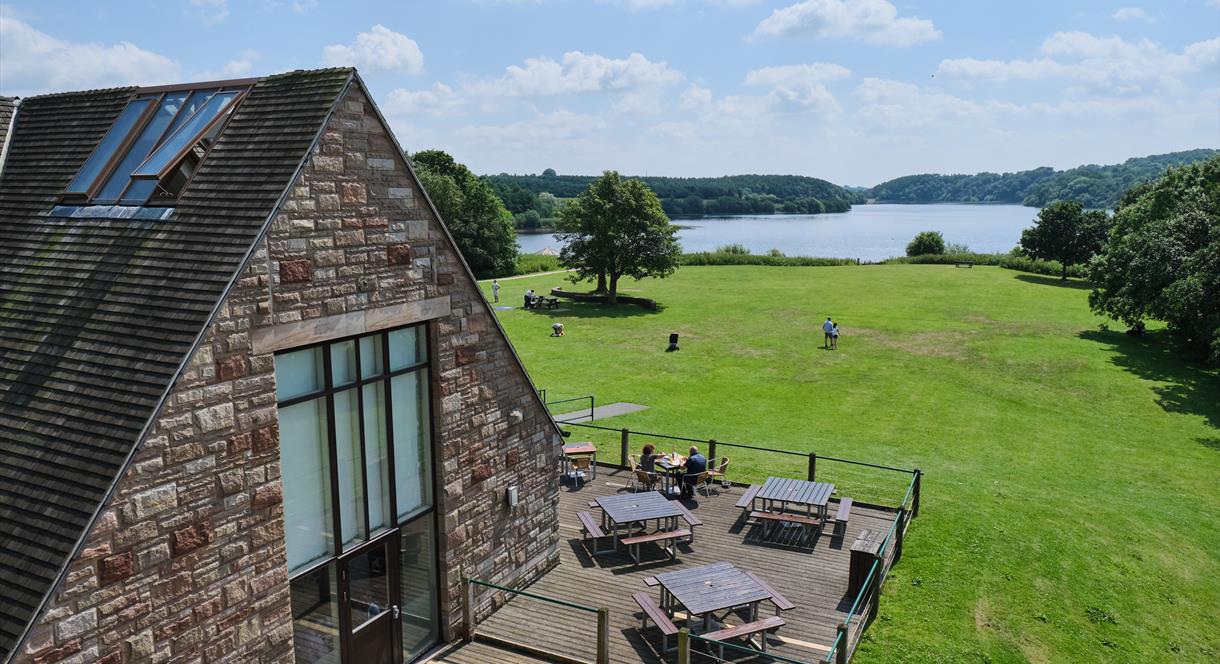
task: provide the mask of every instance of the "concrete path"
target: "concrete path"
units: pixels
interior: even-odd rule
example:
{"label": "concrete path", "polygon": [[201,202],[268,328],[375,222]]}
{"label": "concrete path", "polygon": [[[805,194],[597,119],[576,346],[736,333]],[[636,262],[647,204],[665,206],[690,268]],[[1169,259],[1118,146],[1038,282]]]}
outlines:
{"label": "concrete path", "polygon": [[588,409],[581,410],[552,416],[559,423],[584,421],[585,422],[609,418],[646,409],[649,406],[623,402],[619,402],[601,406],[595,406],[592,419]]}

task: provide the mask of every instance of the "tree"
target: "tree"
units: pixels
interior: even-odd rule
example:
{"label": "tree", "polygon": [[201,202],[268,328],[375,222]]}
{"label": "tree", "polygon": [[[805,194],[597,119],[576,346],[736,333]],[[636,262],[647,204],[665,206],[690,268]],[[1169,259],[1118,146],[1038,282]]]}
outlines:
{"label": "tree", "polygon": [[543,171],[542,176],[545,177],[556,177],[557,174],[555,170],[551,168],[548,168]]}
{"label": "tree", "polygon": [[1066,280],[1069,266],[1086,263],[1101,250],[1109,231],[1109,220],[1104,210],[1084,211],[1080,203],[1073,201],[1057,201],[1043,207],[1036,218],[1033,226],[1024,230],[1020,240],[1020,247],[1033,258],[1060,261],[1062,268],[1061,279]]}
{"label": "tree", "polygon": [[916,256],[930,254],[943,254],[945,251],[945,243],[942,234],[937,231],[925,231],[917,234],[907,246],[906,251],[907,256]]}
{"label": "tree", "polygon": [[598,292],[607,292],[607,302],[616,304],[618,280],[624,276],[640,279],[647,277],[665,278],[677,268],[681,249],[676,239],[677,229],[666,216],[656,195],[640,180],[622,180],[616,171],[607,171],[573,201],[560,211],[557,235],[565,245],[561,252],[561,263],[575,270],[574,282],[598,278]]}
{"label": "tree", "polygon": [[1127,192],[1114,215],[1114,228],[1102,250],[1090,267],[1090,278],[1097,285],[1088,298],[1093,311],[1133,326],[1146,318],[1165,321],[1172,337],[1193,353],[1220,365],[1220,155],[1203,163],[1172,169],[1154,183]]}
{"label": "tree", "polygon": [[460,252],[476,275],[480,277],[502,276],[513,273],[518,251],[512,216],[491,186],[445,152],[438,150],[428,150],[415,153],[410,158],[424,187],[454,238]]}

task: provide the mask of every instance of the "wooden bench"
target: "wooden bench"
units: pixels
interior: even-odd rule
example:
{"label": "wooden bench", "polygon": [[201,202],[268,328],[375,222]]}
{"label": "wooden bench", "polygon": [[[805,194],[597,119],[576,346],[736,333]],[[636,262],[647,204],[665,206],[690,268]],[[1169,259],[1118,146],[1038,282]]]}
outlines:
{"label": "wooden bench", "polygon": [[955,267],[962,268],[960,267],[973,268],[974,263],[970,261],[960,261],[955,263]]}
{"label": "wooden bench", "polygon": [[646,592],[634,593],[632,598],[640,607],[644,614],[641,625],[641,629],[645,628],[650,619],[662,633],[662,651],[669,651],[668,642],[669,637],[676,635],[679,630],[661,608],[657,606]]}
{"label": "wooden bench", "polygon": [[660,584],[659,579],[655,576],[648,576],[643,579],[644,583],[649,587],[654,587]]}
{"label": "wooden bench", "polygon": [[[754,635],[762,633],[759,646],[762,652],[766,652],[767,645],[765,632],[777,629],[786,624],[785,620],[777,615],[764,619],[703,634],[702,638],[709,640],[722,641],[745,636],[751,644]],[[723,647],[720,647],[719,659],[724,660]]]}
{"label": "wooden bench", "polygon": [[735,507],[743,510],[743,514],[748,514],[753,508],[753,503],[755,498],[762,487],[761,485],[750,485],[747,490],[740,499],[736,502]]}
{"label": "wooden bench", "polygon": [[840,498],[839,507],[834,518],[835,526],[835,534],[845,534],[848,521],[850,516],[851,508],[853,503],[852,499],[848,497]]}
{"label": "wooden bench", "polygon": [[824,524],[823,519],[776,512],[768,512],[752,511],[749,518],[761,522],[763,531],[762,539],[767,539],[769,532],[769,523],[795,523],[801,525],[804,535],[802,543],[809,538],[809,533],[819,531]]}
{"label": "wooden bench", "polygon": [[604,550],[598,548],[597,541],[607,535],[589,512],[578,512],[577,516],[582,525],[582,540],[586,541],[591,538],[593,540],[592,555],[598,555],[612,552],[614,549],[612,542],[610,549]]}
{"label": "wooden bench", "polygon": [[683,520],[690,526],[691,535],[688,541],[689,543],[693,543],[694,537],[694,527],[702,525],[704,523],[680,502],[675,501],[674,505],[681,511]]}
{"label": "wooden bench", "polygon": [[636,563],[640,563],[639,548],[640,544],[652,542],[664,542],[663,549],[671,559],[676,559],[676,546],[675,541],[691,535],[691,531],[687,528],[668,531],[661,531],[622,539],[621,543],[628,548],[628,554]]}

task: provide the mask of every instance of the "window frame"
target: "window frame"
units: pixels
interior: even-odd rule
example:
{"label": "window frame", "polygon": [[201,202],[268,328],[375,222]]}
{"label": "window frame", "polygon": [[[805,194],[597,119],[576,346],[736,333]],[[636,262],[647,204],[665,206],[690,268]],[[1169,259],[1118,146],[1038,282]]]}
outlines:
{"label": "window frame", "polygon": [[[214,94],[235,90],[239,92],[226,107],[229,111],[221,113],[196,134],[201,136],[212,129],[219,122],[227,123],[249,93],[258,78],[247,78],[195,83],[145,87],[135,89],[126,104],[148,97],[151,101],[84,192],[76,191],[63,191],[60,196],[60,203],[66,205],[124,205],[121,201],[138,178],[133,178],[113,202],[95,200],[97,195],[114,174],[115,170],[156,113],[167,93],[212,90]],[[198,142],[197,138],[179,151],[156,178],[158,183],[178,166],[185,155]],[[158,187],[143,203],[131,207],[165,207],[174,205],[179,196],[157,200]],[[167,137],[166,133],[177,117],[185,108],[185,104],[178,111],[137,167],[145,162]],[[104,134],[73,175],[73,180],[101,147],[105,138]],[[199,170],[197,166],[188,177],[183,187],[184,191]],[[217,140],[206,149],[200,163],[206,160]],[[223,135],[223,126],[217,136]],[[113,121],[109,131],[114,127]],[[139,179],[154,179],[147,177]]]}
{"label": "window frame", "polygon": [[[277,401],[277,410],[322,398],[327,410],[327,437],[331,499],[333,553],[290,573],[292,579],[341,556],[350,550],[363,546],[406,524],[436,512],[435,411],[433,404],[433,353],[429,324],[424,322],[389,328],[331,339],[288,349],[278,354],[285,354],[321,348],[324,378],[322,388]],[[422,372],[428,384],[427,415],[430,468],[423,469],[428,475],[427,504],[403,519],[399,519],[395,446],[393,427],[393,401],[392,378],[417,372]],[[360,478],[363,490],[363,499],[359,507],[363,515],[363,530],[349,547],[344,547],[342,532],[344,526],[340,506],[340,481],[338,463],[338,444],[334,400],[335,394],[354,389],[359,420]],[[389,523],[375,530],[370,529],[368,490],[369,485],[364,407],[364,386],[379,384],[384,385],[387,456],[385,460],[390,502]],[[425,359],[394,370],[389,369],[389,332],[417,328],[417,343],[426,349]],[[353,340],[356,380],[338,386],[334,384],[331,347]],[[380,373],[372,376],[364,376],[359,338],[378,336],[383,364]],[[418,335],[423,335],[422,344]]]}

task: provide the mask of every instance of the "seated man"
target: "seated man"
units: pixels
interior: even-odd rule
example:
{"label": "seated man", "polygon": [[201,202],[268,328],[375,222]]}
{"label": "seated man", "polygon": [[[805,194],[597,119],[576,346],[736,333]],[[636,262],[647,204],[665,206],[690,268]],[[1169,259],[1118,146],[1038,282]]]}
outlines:
{"label": "seated man", "polygon": [[694,445],[689,449],[689,455],[684,466],[684,473],[681,488],[681,498],[688,498],[693,497],[694,490],[694,486],[700,474],[704,473],[707,469],[707,460]]}
{"label": "seated man", "polygon": [[531,309],[534,305],[534,293],[533,289],[525,291],[524,298],[524,309]]}

